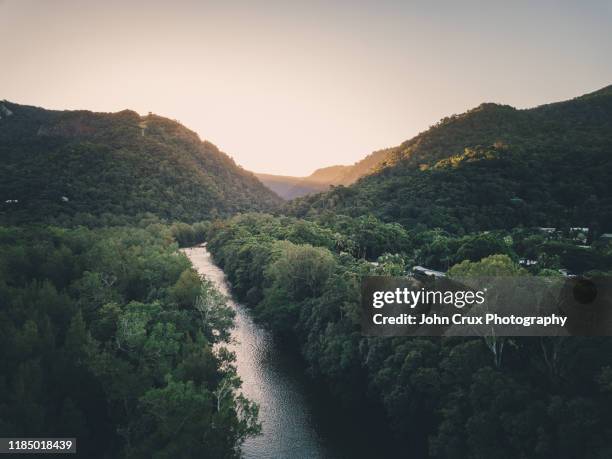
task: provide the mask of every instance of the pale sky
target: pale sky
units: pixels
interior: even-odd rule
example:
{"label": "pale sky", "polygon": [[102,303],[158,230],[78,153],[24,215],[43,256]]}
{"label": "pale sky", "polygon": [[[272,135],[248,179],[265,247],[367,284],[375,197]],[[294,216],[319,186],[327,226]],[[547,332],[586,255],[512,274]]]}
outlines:
{"label": "pale sky", "polygon": [[448,115],[462,112],[485,101],[505,103],[522,108],[570,98],[612,84],[612,1],[360,1],[328,0],[122,1],[0,0],[0,99],[54,109],[87,109],[95,111],[117,111],[128,108],[144,114],[150,111],[179,121],[233,157],[240,165],[253,171],[303,176],[322,166],[353,163],[372,151],[401,143]]}

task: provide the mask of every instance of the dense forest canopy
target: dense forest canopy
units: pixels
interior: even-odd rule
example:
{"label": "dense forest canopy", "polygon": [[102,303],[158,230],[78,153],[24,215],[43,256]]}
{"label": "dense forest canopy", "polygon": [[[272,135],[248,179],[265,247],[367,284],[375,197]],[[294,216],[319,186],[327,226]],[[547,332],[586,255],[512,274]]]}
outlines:
{"label": "dense forest canopy", "polygon": [[371,338],[361,334],[359,287],[365,275],[408,275],[413,266],[420,265],[446,272],[448,276],[490,275],[501,276],[549,276],[610,274],[612,270],[612,243],[601,234],[612,228],[612,89],[608,88],[571,101],[526,110],[486,103],[464,114],[445,119],[421,135],[389,151],[375,172],[352,185],[287,203],[283,209],[291,216],[246,214],[208,226],[208,246],[225,271],[239,300],[252,307],[255,316],[279,337],[297,348],[306,362],[308,373],[321,382],[349,409],[358,410],[364,421],[380,414],[402,445],[411,445],[400,453],[403,457],[468,458],[602,458],[610,455],[611,347],[610,338]]}
{"label": "dense forest canopy", "polygon": [[177,248],[207,241],[215,260],[226,274],[236,297],[278,338],[300,353],[309,375],[326,386],[341,404],[365,419],[378,418],[411,450],[402,453],[448,459],[473,458],[602,458],[611,456],[612,342],[607,338],[375,338],[362,336],[359,311],[361,278],[368,275],[407,275],[416,264],[443,271],[449,275],[565,276],[612,273],[612,243],[600,234],[612,228],[612,87],[576,99],[523,111],[490,103],[447,119],[399,147],[377,152],[363,161],[382,158],[375,171],[349,186],[286,203],[282,215],[278,197],[212,145],[177,123],[154,115],[142,117],[131,111],[108,114],[52,111],[0,102],[0,344],[2,348],[0,384],[0,431],[13,436],[76,436],[85,457],[185,457],[229,458],[238,456],[243,439],[258,432],[257,407],[241,396],[232,354],[224,350],[234,313],[208,281],[200,278]]}
{"label": "dense forest canopy", "polygon": [[350,187],[336,187],[332,191],[295,200],[286,205],[285,211],[297,216],[315,215],[327,211],[355,216],[370,213],[386,221],[401,223],[406,227],[420,225],[430,228],[440,228],[457,233],[522,226],[565,227],[590,227],[598,233],[612,230],[612,97],[612,86],[569,101],[524,110],[495,104],[484,104],[463,114],[445,118],[425,132],[389,151],[374,173],[363,178]]}
{"label": "dense forest canopy", "polygon": [[209,282],[200,278],[184,255],[178,253],[170,227],[145,223],[140,227],[111,227],[94,230],[79,228],[69,230],[53,227],[1,227],[0,232],[0,365],[0,431],[4,436],[25,437],[77,437],[80,457],[114,457],[151,458],[153,452],[159,457],[202,457],[202,447],[210,458],[238,458],[240,445],[246,436],[258,431],[256,407],[237,393],[240,386],[230,353],[214,346],[228,341],[234,312]]}
{"label": "dense forest canopy", "polygon": [[253,174],[237,166],[231,158],[177,122],[151,114],[143,117],[130,110],[114,113],[96,113],[85,111],[52,111],[3,101],[0,123],[0,222],[9,223],[34,222],[54,222],[60,225],[67,221],[88,224],[93,220],[111,221],[118,216],[132,216],[148,213],[167,219],[191,222],[248,210],[271,210],[281,199],[263,186]]}
{"label": "dense forest canopy", "polygon": [[[414,262],[449,268],[449,275],[560,276],[554,268],[560,259],[545,245],[562,246],[557,255],[572,245],[566,241],[547,241],[540,233],[524,230],[453,237],[440,231],[409,232],[396,224],[385,223],[373,217],[327,216],[319,222],[251,213],[213,224],[208,231],[208,246],[227,275],[238,299],[253,308],[254,316],[287,343],[295,345],[305,360],[308,373],[327,387],[362,422],[373,421],[381,410],[383,421],[398,439],[398,457],[432,457],[442,459],[482,458],[599,459],[611,456],[612,342],[609,338],[548,337],[483,339],[479,338],[363,337],[360,325],[360,285],[363,275],[405,275]],[[528,269],[518,266],[518,257],[531,256],[539,252],[542,263]],[[612,271],[612,247],[601,247],[600,267]],[[597,258],[592,252],[581,254],[583,261]],[[562,261],[579,263],[570,257]]]}

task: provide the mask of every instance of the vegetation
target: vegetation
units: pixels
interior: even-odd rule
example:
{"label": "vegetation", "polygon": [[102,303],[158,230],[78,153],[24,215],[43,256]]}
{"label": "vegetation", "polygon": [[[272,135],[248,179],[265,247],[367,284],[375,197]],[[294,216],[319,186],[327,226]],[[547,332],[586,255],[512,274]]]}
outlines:
{"label": "vegetation", "polygon": [[540,226],[563,228],[573,226],[590,227],[593,234],[612,231],[612,192],[608,185],[612,180],[612,86],[595,93],[568,101],[525,110],[493,104],[484,104],[464,114],[446,118],[425,132],[391,150],[379,165],[376,173],[366,176],[351,187],[336,187],[330,192],[306,197],[286,204],[285,211],[299,217],[314,216],[327,212],[358,216],[370,213],[385,221],[400,223],[405,227],[441,228],[456,234],[493,229]]}
{"label": "vegetation", "polygon": [[388,156],[394,149],[387,149],[374,152],[354,164],[349,166],[343,165],[339,165],[326,167],[315,170],[312,174],[306,177],[297,177],[283,176],[268,174],[256,174],[257,177],[269,188],[283,198],[288,200],[319,192],[328,190],[331,186],[344,185],[349,185],[373,171],[376,166]]}
{"label": "vegetation", "polygon": [[[369,338],[361,335],[359,308],[360,279],[367,274],[405,274],[406,266],[423,259],[436,265],[452,264],[451,275],[530,275],[516,263],[517,251],[525,253],[546,242],[545,238],[519,229],[512,234],[480,234],[452,237],[439,231],[410,232],[374,219],[342,217],[322,223],[261,215],[245,215],[211,225],[208,246],[228,276],[237,297],[253,308],[254,315],[277,335],[298,347],[312,376],[321,381],[348,407],[357,408],[364,419],[375,417],[379,406],[390,428],[405,445],[414,445],[416,456],[428,454],[437,458],[601,458],[611,456],[611,413],[612,341],[607,338],[517,338],[505,340],[501,349],[480,338]],[[377,257],[382,239],[388,243],[384,249],[395,253],[379,256],[376,264],[358,256]],[[530,267],[536,273],[549,276],[551,269]],[[345,231],[344,236],[334,231],[340,227]],[[343,250],[353,246],[352,254]],[[380,237],[390,231],[392,236]]]}
{"label": "vegetation", "polygon": [[232,365],[232,355],[219,346],[228,339],[233,316],[224,299],[209,282],[198,277],[185,256],[178,254],[169,229],[159,224],[143,228],[65,229],[50,227],[0,227],[0,346],[4,350],[0,356],[0,430],[4,436],[27,437],[78,437],[78,451],[84,457],[201,457],[204,448],[210,458],[237,458],[242,439],[257,432],[257,407],[238,394],[240,382]]}
{"label": "vegetation", "polygon": [[256,176],[263,184],[282,198],[288,200],[314,193],[328,190],[330,187],[330,183],[322,182],[322,183],[310,181],[308,177],[296,177],[257,173]]}
{"label": "vegetation", "polygon": [[72,111],[60,112],[2,102],[13,113],[0,121],[0,223],[44,222],[60,225],[123,224],[127,221],[136,222],[147,213],[169,220],[191,222],[248,210],[270,210],[281,200],[259,182],[255,176],[236,165],[231,158],[178,123],[155,115],[142,116],[127,110],[113,114]]}
{"label": "vegetation", "polygon": [[311,376],[326,385],[339,401],[369,419],[381,415],[394,434],[412,447],[410,454],[445,458],[603,458],[612,456],[612,340],[605,338],[498,338],[375,338],[361,336],[359,307],[360,280],[367,275],[404,275],[415,265],[446,271],[449,275],[560,276],[566,274],[612,273],[612,244],[599,234],[612,231],[612,160],[612,88],[579,98],[524,111],[491,103],[447,119],[398,147],[377,152],[352,167],[332,167],[314,173],[319,178],[354,185],[285,203],[284,216],[242,211],[274,212],[280,199],[213,146],[176,122],[153,115],[141,117],[135,113],[56,112],[2,102],[6,115],[0,121],[0,347],[0,431],[6,436],[77,436],[83,457],[201,457],[203,445],[209,458],[236,457],[244,437],[258,432],[257,407],[239,394],[240,382],[224,344],[229,339],[233,313],[210,283],[199,277],[178,249],[206,241],[218,264],[224,269],[236,295],[276,336],[298,349]]}

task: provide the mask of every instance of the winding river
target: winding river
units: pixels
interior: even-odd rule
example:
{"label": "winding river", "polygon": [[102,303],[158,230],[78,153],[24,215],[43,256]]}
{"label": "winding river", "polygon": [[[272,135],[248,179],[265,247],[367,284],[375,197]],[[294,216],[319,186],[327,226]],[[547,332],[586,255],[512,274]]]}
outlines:
{"label": "winding river", "polygon": [[233,342],[229,347],[236,353],[236,368],[243,382],[242,391],[246,397],[258,403],[260,407],[259,419],[262,425],[262,434],[246,440],[242,448],[244,458],[270,459],[287,458],[297,459],[336,458],[362,458],[381,457],[380,442],[364,427],[338,408],[338,404],[327,395],[319,393],[304,374],[302,365],[293,352],[280,348],[268,331],[252,321],[249,311],[245,307],[233,302],[223,271],[214,264],[210,254],[204,246],[200,246],[183,250],[200,274],[212,281],[220,291],[230,298],[229,304],[236,310],[235,327],[232,332]]}

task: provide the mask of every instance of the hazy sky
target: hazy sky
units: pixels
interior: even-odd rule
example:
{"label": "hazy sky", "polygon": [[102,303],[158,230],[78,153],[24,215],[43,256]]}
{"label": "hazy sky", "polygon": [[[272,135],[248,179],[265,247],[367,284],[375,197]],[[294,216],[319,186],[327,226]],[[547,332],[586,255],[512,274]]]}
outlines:
{"label": "hazy sky", "polygon": [[526,107],[577,96],[612,83],[612,1],[598,1],[350,1],[260,1],[256,0],[194,1],[120,1],[0,0],[0,99],[57,109],[88,109],[96,111],[116,111],[129,108],[144,114],[150,111],[178,120],[218,146],[245,168],[260,172],[305,175],[322,166],[354,162],[376,149],[397,145],[444,117],[488,101]]}

